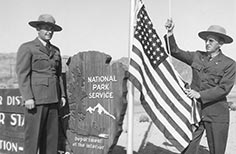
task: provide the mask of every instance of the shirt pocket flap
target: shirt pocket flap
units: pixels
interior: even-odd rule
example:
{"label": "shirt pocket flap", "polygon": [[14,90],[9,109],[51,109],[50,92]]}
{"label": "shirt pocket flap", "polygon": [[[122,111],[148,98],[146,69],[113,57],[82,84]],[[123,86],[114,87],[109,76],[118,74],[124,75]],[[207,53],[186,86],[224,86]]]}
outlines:
{"label": "shirt pocket flap", "polygon": [[32,85],[43,85],[48,86],[49,84],[49,79],[47,78],[33,78],[32,81]]}
{"label": "shirt pocket flap", "polygon": [[210,79],[214,81],[214,83],[218,84],[221,80],[224,74],[221,72],[214,72],[216,73],[213,72],[209,74],[209,79]]}
{"label": "shirt pocket flap", "polygon": [[197,63],[192,63],[191,67],[199,71],[203,68],[203,66]]}
{"label": "shirt pocket flap", "polygon": [[34,56],[33,57],[33,61],[42,60],[48,60],[48,57],[45,55],[36,55]]}

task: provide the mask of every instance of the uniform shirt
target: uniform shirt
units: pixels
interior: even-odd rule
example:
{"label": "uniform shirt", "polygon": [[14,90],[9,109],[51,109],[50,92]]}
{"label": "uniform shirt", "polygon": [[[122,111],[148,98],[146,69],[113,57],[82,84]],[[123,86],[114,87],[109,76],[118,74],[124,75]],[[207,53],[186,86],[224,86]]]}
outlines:
{"label": "uniform shirt", "polygon": [[192,79],[191,88],[199,92],[201,97],[198,101],[201,103],[202,115],[203,120],[210,121],[223,122],[227,122],[229,119],[229,113],[227,101],[226,97],[229,93],[234,85],[236,73],[235,74],[236,68],[235,61],[228,57],[223,54],[222,51],[215,57],[210,61],[207,53],[203,51],[197,51],[193,52],[181,50],[177,45],[173,35],[172,34],[169,38],[171,53],[174,57],[191,66],[192,70]]}
{"label": "uniform shirt", "polygon": [[46,104],[59,102],[62,96],[65,96],[64,89],[61,78],[61,59],[60,52],[58,48],[52,45],[50,50],[47,49],[37,37],[35,40],[22,44],[18,50],[17,54],[16,71],[18,79],[19,87],[23,100],[34,99],[37,104]]}

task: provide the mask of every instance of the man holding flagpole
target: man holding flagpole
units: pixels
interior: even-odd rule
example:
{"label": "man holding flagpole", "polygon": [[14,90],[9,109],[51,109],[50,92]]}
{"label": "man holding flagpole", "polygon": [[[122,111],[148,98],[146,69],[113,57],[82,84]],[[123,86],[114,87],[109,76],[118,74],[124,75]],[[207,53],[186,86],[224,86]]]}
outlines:
{"label": "man holding flagpole", "polygon": [[224,154],[225,152],[228,134],[229,124],[229,112],[227,100],[226,96],[228,95],[234,85],[235,78],[236,72],[236,68],[235,61],[228,57],[224,55],[221,49],[222,45],[232,43],[233,39],[226,34],[226,30],[222,27],[217,25],[211,25],[207,30],[198,33],[199,37],[205,41],[205,45],[206,51],[196,51],[192,52],[183,50],[178,47],[175,40],[173,33],[174,25],[172,20],[168,19],[166,25],[165,25],[168,31],[167,36],[165,36],[171,55],[176,58],[189,65],[192,69],[193,76],[192,78],[191,89],[186,90],[187,95],[191,98],[197,99],[201,107],[201,121],[199,126],[193,134],[193,139],[190,143],[188,147],[182,152],[185,154],[198,154],[199,144],[204,131],[206,129],[206,133],[210,154]]}

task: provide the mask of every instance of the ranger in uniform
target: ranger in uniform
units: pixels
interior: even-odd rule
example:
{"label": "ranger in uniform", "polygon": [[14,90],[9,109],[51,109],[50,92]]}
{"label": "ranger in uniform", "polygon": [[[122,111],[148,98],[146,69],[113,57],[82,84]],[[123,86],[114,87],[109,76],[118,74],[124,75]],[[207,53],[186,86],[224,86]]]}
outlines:
{"label": "ranger in uniform", "polygon": [[176,58],[189,65],[192,69],[192,78],[191,89],[186,90],[187,95],[191,98],[197,99],[201,106],[201,120],[200,125],[197,130],[193,134],[193,139],[183,153],[188,154],[198,154],[199,144],[204,131],[206,129],[206,133],[210,154],[224,154],[226,147],[229,125],[229,110],[227,101],[226,97],[229,93],[234,85],[235,79],[235,75],[236,68],[235,61],[228,57],[223,54],[221,48],[222,44],[228,44],[233,42],[233,40],[230,36],[226,35],[226,30],[222,27],[217,25],[213,25],[208,28],[207,31],[203,31],[198,34],[200,38],[205,41],[205,45],[206,51],[196,51],[192,52],[181,50],[177,45],[173,33],[174,24],[173,24],[172,20],[167,20],[166,27],[168,31],[166,38],[165,36],[166,42],[168,36],[170,50],[172,55]]}
{"label": "ranger in uniform", "polygon": [[44,14],[39,16],[38,20],[29,22],[29,25],[36,28],[38,34],[37,38],[32,41],[22,44],[18,50],[17,54],[16,71],[17,74],[20,92],[23,98],[23,103],[25,107],[25,135],[24,154],[35,154],[39,151],[40,154],[57,154],[58,134],[58,104],[60,103],[65,104],[65,94],[61,78],[61,58],[59,49],[55,46],[50,43],[52,37],[54,32],[63,30],[62,28],[55,24],[55,20],[52,16],[47,14]]}

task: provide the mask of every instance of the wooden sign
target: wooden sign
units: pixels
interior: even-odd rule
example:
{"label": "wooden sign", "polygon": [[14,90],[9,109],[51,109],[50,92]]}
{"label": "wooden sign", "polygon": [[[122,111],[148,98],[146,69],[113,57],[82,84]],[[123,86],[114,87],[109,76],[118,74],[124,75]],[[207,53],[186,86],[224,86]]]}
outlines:
{"label": "wooden sign", "polygon": [[24,146],[23,148],[24,134],[24,117],[23,112],[24,114],[24,109],[21,105],[22,98],[20,94],[19,89],[0,89],[0,153],[9,154],[23,154]]}
{"label": "wooden sign", "polygon": [[68,100],[69,104],[69,110],[60,115],[61,119],[61,123],[65,137],[61,136],[59,153],[62,154],[104,154],[111,153],[114,146],[115,146],[122,131],[123,118],[126,111],[127,103],[126,99],[127,91],[125,72],[124,65],[118,62],[114,63],[111,63],[111,57],[103,53],[92,51],[87,52],[81,52],[71,58],[68,72],[66,76]]}

